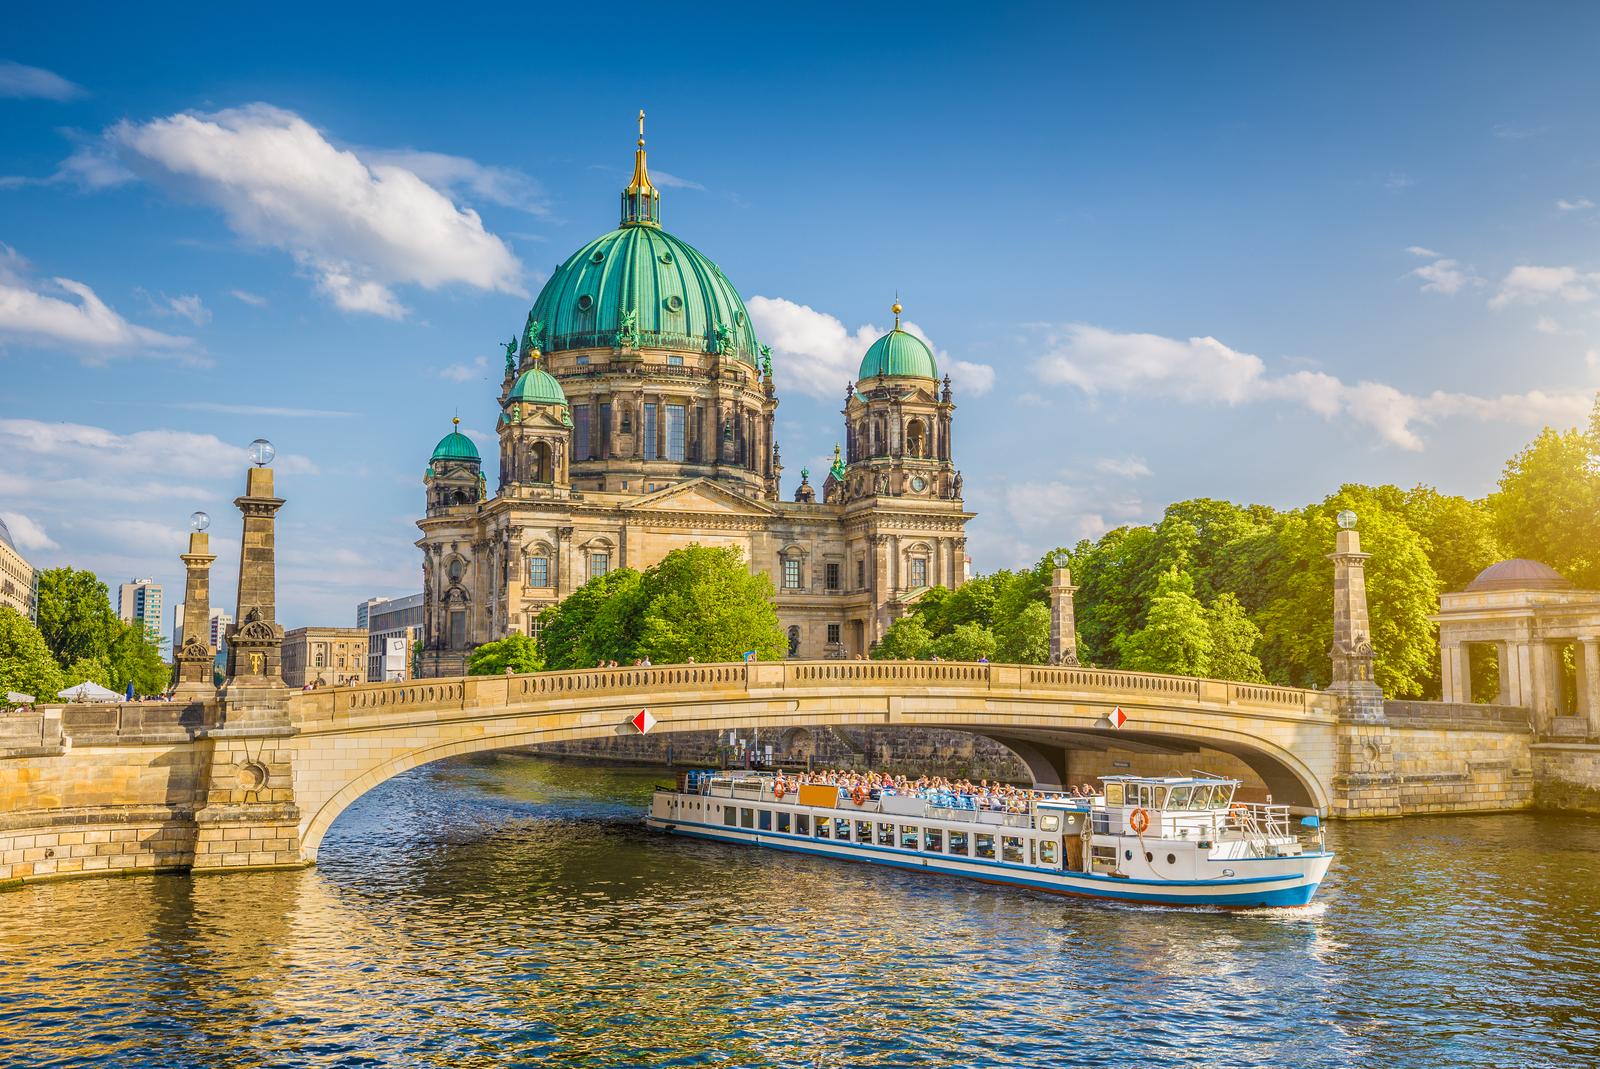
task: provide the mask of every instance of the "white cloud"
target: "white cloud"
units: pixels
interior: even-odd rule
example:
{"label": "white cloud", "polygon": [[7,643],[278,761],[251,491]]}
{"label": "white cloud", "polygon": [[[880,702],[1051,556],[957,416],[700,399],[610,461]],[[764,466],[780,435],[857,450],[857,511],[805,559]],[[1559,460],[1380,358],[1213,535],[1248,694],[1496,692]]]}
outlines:
{"label": "white cloud", "polygon": [[227,414],[256,415],[268,415],[288,417],[352,417],[358,413],[326,410],[244,405],[233,405],[209,402],[173,403],[164,407],[216,412]]}
{"label": "white cloud", "polygon": [[446,367],[439,372],[440,377],[459,383],[480,377],[487,371],[488,363],[486,357],[479,357],[469,366],[461,364],[453,364]]}
{"label": "white cloud", "polygon": [[1047,408],[1052,406],[1052,402],[1036,393],[1029,392],[1016,396],[1015,403],[1029,407]]}
{"label": "white cloud", "polygon": [[[824,400],[841,395],[847,382],[854,381],[865,353],[876,340],[889,332],[865,323],[852,334],[836,317],[784,299],[754,296],[747,303],[759,339],[774,350],[774,373],[780,387]],[[916,324],[904,320],[901,328],[927,343],[938,365],[949,373],[953,386],[965,393],[979,396],[993,387],[996,375],[990,365],[955,360],[938,348]]]}
{"label": "white cloud", "polygon": [[1569,202],[1563,199],[1558,199],[1557,204],[1559,211],[1569,211],[1590,208],[1594,208],[1595,204],[1586,198],[1579,198],[1573,202]]}
{"label": "white cloud", "polygon": [[1152,475],[1145,458],[1133,456],[1121,459],[1108,458],[1097,460],[1095,466],[1096,470],[1106,473],[1128,478]]}
{"label": "white cloud", "polygon": [[[123,435],[95,426],[0,418],[0,455],[29,458],[26,464],[12,465],[34,476],[66,475],[86,479],[124,480],[128,476],[174,476],[182,478],[205,478],[231,476],[247,467],[246,444],[231,445],[212,435],[162,429],[136,432]],[[306,457],[281,453],[273,460],[276,471],[297,474],[318,474],[317,468]]]}
{"label": "white cloud", "polygon": [[[352,151],[338,149],[300,116],[262,103],[211,114],[180,114],[140,124],[125,121],[105,131],[106,142],[128,168],[178,194],[220,208],[232,230],[249,243],[289,251],[298,265],[316,278],[319,289],[341,309],[399,318],[407,312],[390,286],[413,283],[430,290],[458,282],[484,290],[526,295],[521,286],[522,264],[496,236],[486,231],[477,212],[460,207],[405,166],[375,161],[369,166]],[[455,180],[505,192],[505,173],[468,175],[457,167]],[[441,171],[454,158],[425,154]]]}
{"label": "white cloud", "polygon": [[135,291],[145,296],[152,313],[163,316],[175,316],[189,320],[197,326],[202,326],[210,321],[212,317],[210,310],[205,308],[199,295],[192,295],[170,298],[161,293],[159,301],[141,289]]}
{"label": "white cloud", "polygon": [[1488,303],[1492,309],[1501,309],[1515,303],[1532,305],[1551,298],[1558,298],[1574,303],[1592,300],[1597,294],[1590,287],[1600,283],[1600,273],[1582,273],[1571,267],[1548,267],[1521,265],[1514,268],[1501,283],[1500,291]]}
{"label": "white cloud", "polygon": [[1484,280],[1462,270],[1459,262],[1451,259],[1439,259],[1434,262],[1407,273],[1424,279],[1425,283],[1421,288],[1423,292],[1437,292],[1447,294],[1455,294],[1467,284],[1484,285]]}
{"label": "white cloud", "polygon": [[653,183],[659,186],[673,188],[687,188],[701,191],[705,191],[706,187],[700,183],[678,177],[663,171],[652,169],[649,174]]}
{"label": "white cloud", "polygon": [[50,71],[13,62],[0,60],[0,97],[19,99],[33,98],[53,100],[63,102],[87,95],[87,90]]}
{"label": "white cloud", "polygon": [[21,513],[7,511],[0,513],[0,521],[4,521],[17,547],[22,550],[58,549],[59,545],[50,538],[42,526]]}
{"label": "white cloud", "polygon": [[121,351],[184,350],[192,344],[191,338],[169,335],[132,324],[103,303],[88,285],[58,276],[47,283],[22,277],[29,264],[9,246],[0,245],[0,336],[9,336],[25,344],[46,345],[74,350],[86,363],[97,363]]}
{"label": "white cloud", "polygon": [[269,304],[266,298],[258,295],[237,289],[229,289],[228,294],[243,302],[256,307],[265,307]]}
{"label": "white cloud", "polygon": [[1418,256],[1432,258],[1438,258],[1440,254],[1432,250],[1418,246],[1411,246],[1404,250]]}
{"label": "white cloud", "polygon": [[1560,333],[1561,329],[1558,323],[1553,319],[1547,316],[1540,316],[1534,325],[1534,329],[1539,332],[1550,334],[1556,334]]}
{"label": "white cloud", "polygon": [[1389,178],[1384,184],[1386,188],[1404,188],[1415,184],[1416,181],[1403,172],[1392,172]]}
{"label": "white cloud", "polygon": [[539,183],[518,169],[483,165],[469,158],[412,150],[361,149],[361,158],[370,165],[386,165],[405,169],[436,188],[456,193],[465,190],[487,202],[520,210],[542,217],[550,215],[549,201]]}
{"label": "white cloud", "polygon": [[1584,393],[1546,394],[1540,391],[1488,399],[1437,391],[1426,397],[1411,396],[1383,383],[1364,381],[1350,385],[1322,372],[1301,371],[1275,378],[1268,375],[1260,357],[1236,351],[1209,337],[1180,341],[1150,334],[1120,334],[1079,323],[1048,339],[1051,351],[1033,363],[1034,370],[1045,383],[1075,386],[1091,396],[1104,392],[1168,396],[1189,402],[1222,402],[1232,405],[1276,400],[1292,402],[1330,420],[1340,417],[1372,427],[1383,441],[1410,450],[1420,450],[1424,443],[1411,426],[1455,416],[1512,421],[1529,425],[1577,423],[1587,411],[1590,401]]}

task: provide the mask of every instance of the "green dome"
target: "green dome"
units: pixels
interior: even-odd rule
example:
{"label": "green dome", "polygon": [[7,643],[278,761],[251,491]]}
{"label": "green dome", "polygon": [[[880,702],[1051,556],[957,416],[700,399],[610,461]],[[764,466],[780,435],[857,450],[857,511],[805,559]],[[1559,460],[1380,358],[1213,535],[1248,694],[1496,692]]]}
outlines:
{"label": "green dome", "polygon": [[480,461],[480,456],[477,449],[471,440],[457,431],[453,431],[438,442],[430,460],[435,461],[445,459]]}
{"label": "green dome", "polygon": [[895,376],[914,376],[937,379],[938,375],[932,352],[920,339],[898,328],[874,342],[865,355],[857,375],[858,382],[881,374]]}
{"label": "green dome", "polygon": [[538,367],[533,367],[522,374],[515,384],[506,403],[524,402],[540,404],[553,404],[565,407],[568,403],[563,391],[556,379]]}
{"label": "green dome", "polygon": [[653,225],[629,225],[593,240],[573,254],[545,284],[528,318],[541,324],[542,349],[546,352],[617,345],[624,311],[633,311],[636,346],[698,352],[720,352],[724,332],[735,358],[755,368],[759,351],[750,318],[740,297],[718,267],[692,247]]}

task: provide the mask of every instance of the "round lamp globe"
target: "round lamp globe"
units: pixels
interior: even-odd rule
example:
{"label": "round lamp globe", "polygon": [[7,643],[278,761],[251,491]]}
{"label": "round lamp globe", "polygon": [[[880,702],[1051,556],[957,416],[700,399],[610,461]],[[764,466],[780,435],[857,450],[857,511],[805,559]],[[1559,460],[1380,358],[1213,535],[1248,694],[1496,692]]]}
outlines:
{"label": "round lamp globe", "polygon": [[1347,530],[1352,529],[1356,526],[1357,520],[1357,515],[1352,511],[1347,509],[1340,512],[1337,516],[1337,522],[1340,527]]}
{"label": "round lamp globe", "polygon": [[198,532],[205,531],[210,525],[211,520],[208,514],[203,511],[195,511],[190,518],[190,524],[193,529]]}
{"label": "round lamp globe", "polygon": [[265,439],[257,439],[248,447],[247,454],[249,461],[258,467],[267,465],[275,456],[275,449],[271,443]]}

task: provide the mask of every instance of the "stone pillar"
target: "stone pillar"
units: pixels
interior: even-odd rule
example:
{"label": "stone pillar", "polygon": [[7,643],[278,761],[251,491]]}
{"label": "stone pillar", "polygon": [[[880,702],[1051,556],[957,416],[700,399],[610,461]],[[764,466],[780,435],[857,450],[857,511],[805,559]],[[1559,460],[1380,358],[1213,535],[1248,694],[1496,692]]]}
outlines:
{"label": "stone pillar", "polygon": [[281,679],[281,647],[284,630],[275,620],[275,514],[284,502],[273,496],[273,470],[266,467],[249,468],[246,494],[235,501],[244,517],[235,623],[227,626],[227,681],[219,697],[223,703],[223,725],[227,727],[279,727],[287,724],[288,690]]}
{"label": "stone pillar", "polygon": [[1559,714],[1557,695],[1559,690],[1559,678],[1556,674],[1552,646],[1543,642],[1533,642],[1527,648],[1531,671],[1531,702],[1524,703],[1532,710],[1536,733],[1547,736],[1553,729],[1552,718]]}
{"label": "stone pillar", "polygon": [[284,502],[273,496],[273,471],[259,466],[248,471],[246,494],[234,502],[244,515],[236,622],[227,628],[228,680],[220,694],[216,724],[195,734],[207,757],[203,805],[195,814],[197,829],[194,872],[301,866],[298,826],[301,814],[295,802],[292,749],[288,740],[299,731],[289,720],[289,691],[280,678],[283,629],[275,620],[275,514]]}
{"label": "stone pillar", "polygon": [[1383,694],[1374,677],[1375,652],[1371,643],[1363,564],[1372,555],[1360,552],[1359,534],[1354,529],[1342,529],[1337,533],[1336,552],[1327,556],[1335,565],[1334,616],[1333,644],[1329,654],[1332,664],[1332,681],[1328,690],[1344,697],[1347,714],[1358,720],[1384,720]]}
{"label": "stone pillar", "polygon": [[183,624],[184,644],[173,653],[177,668],[177,683],[173,695],[174,702],[209,702],[215,700],[218,692],[213,682],[213,666],[216,650],[210,643],[209,568],[216,558],[209,551],[209,536],[202,531],[190,534],[189,552],[180,556],[186,566],[187,574]]}
{"label": "stone pillar", "polygon": [[1472,703],[1471,685],[1470,647],[1462,643],[1450,643],[1440,647],[1442,677],[1442,701],[1449,703]]}
{"label": "stone pillar", "polygon": [[1050,665],[1078,666],[1075,644],[1075,615],[1073,597],[1076,587],[1071,584],[1070,569],[1058,567],[1053,571],[1053,583],[1049,589],[1051,600]]}
{"label": "stone pillar", "polygon": [[1501,705],[1513,705],[1511,684],[1513,672],[1508,642],[1497,642],[1495,645],[1498,670],[1499,688],[1493,703]]}
{"label": "stone pillar", "polygon": [[1587,734],[1592,739],[1600,738],[1600,637],[1578,638],[1575,648],[1575,666],[1577,670],[1577,690],[1580,712],[1588,721]]}

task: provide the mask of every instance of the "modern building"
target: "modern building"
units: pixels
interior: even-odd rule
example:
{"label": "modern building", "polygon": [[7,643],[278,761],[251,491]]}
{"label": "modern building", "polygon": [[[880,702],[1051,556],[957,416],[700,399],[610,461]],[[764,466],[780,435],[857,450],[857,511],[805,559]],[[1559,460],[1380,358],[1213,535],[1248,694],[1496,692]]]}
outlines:
{"label": "modern building", "polygon": [[37,601],[38,579],[37,571],[21,556],[4,521],[0,519],[0,605],[8,606],[37,624]]}
{"label": "modern building", "polygon": [[282,647],[282,673],[285,683],[291,687],[303,687],[307,684],[320,685],[350,685],[364,682],[367,647],[366,631],[357,628],[303,627],[285,632]]}
{"label": "modern building", "polygon": [[962,480],[952,452],[953,392],[927,345],[899,325],[865,351],[855,382],[844,383],[843,455],[837,450],[819,495],[805,470],[791,501],[780,501],[781,458],[773,433],[777,401],[769,349],[760,344],[740,295],[714,262],[661,227],[661,195],[649,179],[642,137],[632,180],[622,194],[620,226],[575,251],[545,284],[508,354],[497,403],[498,471],[492,496],[478,447],[456,429],[439,441],[424,475],[427,515],[418,522],[424,570],[422,674],[462,674],[472,647],[516,633],[532,634],[536,616],[590,579],[617,567],[648,568],[674,549],[692,544],[739,547],[752,569],[770,575],[791,657],[843,657],[866,653],[895,619],[935,586],[958,587],[966,575]]}
{"label": "modern building", "polygon": [[141,622],[152,642],[159,642],[161,633],[162,611],[162,586],[150,578],[136,579],[120,586],[118,600],[118,616],[125,622]]}
{"label": "modern building", "polygon": [[412,677],[411,646],[421,634],[424,596],[421,592],[399,599],[372,599],[358,607],[358,619],[364,614],[367,620],[368,648],[366,679],[370,682],[406,680]]}

